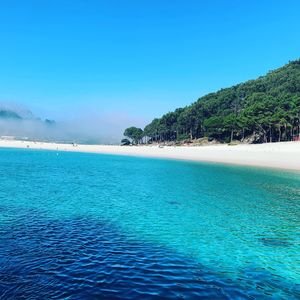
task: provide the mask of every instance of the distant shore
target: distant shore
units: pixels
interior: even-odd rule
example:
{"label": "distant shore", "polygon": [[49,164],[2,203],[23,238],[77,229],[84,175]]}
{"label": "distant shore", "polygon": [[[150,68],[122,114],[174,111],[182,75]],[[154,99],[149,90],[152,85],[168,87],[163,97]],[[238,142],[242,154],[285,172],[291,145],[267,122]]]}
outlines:
{"label": "distant shore", "polygon": [[211,162],[263,167],[300,171],[300,142],[286,142],[249,145],[246,144],[233,146],[227,145],[197,146],[166,146],[160,147],[156,145],[150,146],[123,146],[101,145],[66,144],[43,142],[23,141],[0,139],[0,148],[16,148],[48,150],[59,151],[83,152],[109,154],[137,156],[165,158],[174,159],[196,161]]}

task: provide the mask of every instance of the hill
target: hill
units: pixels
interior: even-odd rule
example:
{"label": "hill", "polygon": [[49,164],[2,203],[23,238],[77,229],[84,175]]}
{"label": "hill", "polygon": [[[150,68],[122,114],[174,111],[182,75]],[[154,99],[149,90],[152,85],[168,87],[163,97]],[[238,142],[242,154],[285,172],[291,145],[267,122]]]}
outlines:
{"label": "hill", "polygon": [[198,99],[196,102],[184,108],[180,108],[166,114],[160,118],[156,118],[144,128],[144,136],[147,136],[150,141],[171,141],[185,139],[196,139],[204,137],[217,140],[221,142],[229,142],[235,140],[257,143],[280,141],[288,141],[298,139],[300,135],[300,60],[296,60],[259,78],[211,93]]}
{"label": "hill", "polygon": [[54,125],[56,121],[52,120],[46,119],[43,121],[41,118],[35,117],[31,111],[26,109],[17,108],[11,107],[4,106],[0,107],[0,120],[9,121],[9,120],[14,121],[19,121],[23,120],[32,121],[43,123],[47,125]]}
{"label": "hill", "polygon": [[41,118],[35,117],[31,111],[21,107],[14,105],[0,105],[0,139],[2,136],[20,139],[47,140],[50,140],[53,134],[56,129],[56,125],[55,121],[49,120],[42,120]]}
{"label": "hill", "polygon": [[22,119],[20,115],[17,113],[13,111],[5,109],[0,109],[0,119],[11,119],[18,120]]}

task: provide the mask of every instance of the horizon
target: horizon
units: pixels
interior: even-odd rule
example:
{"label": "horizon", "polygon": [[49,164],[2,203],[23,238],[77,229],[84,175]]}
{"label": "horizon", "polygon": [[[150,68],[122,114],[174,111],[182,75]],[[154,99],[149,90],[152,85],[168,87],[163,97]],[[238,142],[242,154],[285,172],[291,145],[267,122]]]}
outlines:
{"label": "horizon", "polygon": [[125,4],[119,1],[108,2],[86,1],[43,2],[31,1],[25,4],[16,2],[6,3],[0,13],[3,26],[1,33],[4,46],[0,51],[1,67],[0,74],[0,102],[28,108],[35,116],[52,119],[62,122],[80,122],[107,132],[111,130],[115,136],[122,135],[121,129],[131,125],[143,127],[153,119],[177,108],[187,106],[206,94],[255,78],[299,58],[300,43],[296,37],[300,21],[296,18],[300,5],[297,1],[290,1],[288,7],[281,1],[261,1],[241,2],[237,1],[228,2],[219,0],[213,3],[200,3],[196,1],[166,3],[133,1]]}

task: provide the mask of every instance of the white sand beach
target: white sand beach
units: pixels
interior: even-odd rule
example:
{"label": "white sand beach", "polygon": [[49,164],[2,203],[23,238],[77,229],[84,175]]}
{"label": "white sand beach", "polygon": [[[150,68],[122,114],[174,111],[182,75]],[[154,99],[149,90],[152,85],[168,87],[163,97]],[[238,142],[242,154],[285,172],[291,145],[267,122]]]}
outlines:
{"label": "white sand beach", "polygon": [[84,152],[123,155],[139,156],[165,158],[184,160],[213,162],[254,166],[292,170],[296,170],[300,171],[300,142],[288,142],[272,143],[252,145],[245,144],[232,146],[226,145],[200,146],[166,146],[162,147],[154,146],[123,146],[101,145],[85,145],[81,144],[77,145],[69,144],[50,143],[40,142],[0,139],[0,147],[11,148],[21,148],[62,151]]}

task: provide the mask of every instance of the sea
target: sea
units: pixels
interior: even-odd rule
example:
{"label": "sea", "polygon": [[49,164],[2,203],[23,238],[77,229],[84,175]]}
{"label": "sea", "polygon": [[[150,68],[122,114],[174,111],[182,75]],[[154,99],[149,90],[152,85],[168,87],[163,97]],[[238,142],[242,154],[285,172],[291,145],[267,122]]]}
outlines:
{"label": "sea", "polygon": [[218,164],[99,154],[62,152],[25,149],[0,149],[0,299],[211,299],[300,299],[300,173],[269,169]]}

